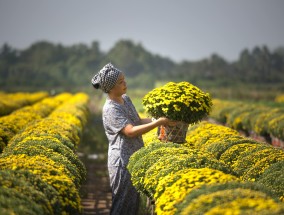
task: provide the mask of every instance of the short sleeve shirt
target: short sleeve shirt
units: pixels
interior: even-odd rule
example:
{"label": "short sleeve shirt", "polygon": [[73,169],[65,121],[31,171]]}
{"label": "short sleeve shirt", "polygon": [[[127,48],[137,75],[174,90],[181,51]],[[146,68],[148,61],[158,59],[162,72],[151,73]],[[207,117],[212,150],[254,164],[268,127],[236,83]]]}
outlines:
{"label": "short sleeve shirt", "polygon": [[121,166],[126,167],[128,163],[130,156],[144,145],[143,143],[142,136],[131,138],[124,135],[121,131],[126,125],[130,124],[135,126],[140,124],[140,118],[131,100],[127,95],[123,95],[124,104],[120,104],[108,98],[107,98],[103,108],[103,115],[102,113],[104,129],[109,142],[108,155],[108,166]]}

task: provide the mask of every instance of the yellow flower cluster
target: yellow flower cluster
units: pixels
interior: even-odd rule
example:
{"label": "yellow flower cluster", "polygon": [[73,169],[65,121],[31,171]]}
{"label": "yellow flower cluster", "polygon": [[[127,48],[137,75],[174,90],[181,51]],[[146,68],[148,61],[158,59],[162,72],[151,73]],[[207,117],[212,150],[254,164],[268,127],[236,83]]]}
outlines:
{"label": "yellow flower cluster", "polygon": [[178,214],[186,215],[187,214],[255,214],[279,214],[283,213],[284,206],[278,202],[271,196],[269,192],[260,189],[265,189],[264,187],[258,186],[254,186],[253,184],[245,183],[234,183],[230,182],[225,184],[207,185],[195,190],[188,195],[183,203],[179,206],[178,210]]}
{"label": "yellow flower cluster", "polygon": [[234,171],[239,175],[241,176],[243,180],[249,180],[254,181],[268,168],[274,163],[278,162],[279,161],[284,161],[284,151],[273,147],[260,144],[258,144],[258,146],[252,151],[248,151],[244,153],[240,156],[238,158],[231,166]]}
{"label": "yellow flower cluster", "polygon": [[47,103],[54,104],[50,109],[49,116],[33,122],[24,128],[22,132],[14,136],[9,142],[0,157],[0,171],[28,171],[34,175],[40,177],[43,182],[57,193],[57,202],[49,194],[49,192],[41,191],[48,199],[52,208],[52,213],[45,214],[78,214],[81,208],[79,192],[80,186],[86,175],[86,169],[75,153],[76,148],[80,141],[80,136],[87,120],[88,112],[87,106],[89,99],[87,95],[82,93],[78,93],[74,95],[70,94],[62,94],[57,97],[57,102],[48,101]]}
{"label": "yellow flower cluster", "polygon": [[0,116],[6,115],[18,109],[28,105],[31,105],[43,99],[44,98],[48,97],[48,93],[46,92],[25,93],[24,92],[12,93],[6,93],[0,92]]}
{"label": "yellow flower cluster", "polygon": [[268,136],[273,136],[278,138],[284,141],[284,110],[283,106],[278,105],[279,108],[262,105],[253,104],[241,102],[226,101],[215,99],[213,101],[213,109],[210,116],[220,122],[225,124],[230,127],[239,131],[243,131],[247,134],[257,134],[265,137]]}
{"label": "yellow flower cluster", "polygon": [[[175,206],[183,201],[183,200],[190,191],[195,188],[196,189],[202,185],[206,184],[210,184],[223,183],[231,181],[237,181],[238,179],[234,176],[222,172],[217,170],[207,168],[195,169],[190,168],[188,169],[182,170],[169,175],[165,177],[158,183],[157,190],[155,195],[156,205],[156,210],[157,214],[175,214],[176,210]],[[157,195],[161,192],[160,196]],[[163,192],[159,191],[163,189]]]}
{"label": "yellow flower cluster", "polygon": [[[235,134],[233,130],[227,127],[210,123],[204,121],[194,126],[188,131],[187,140],[190,143],[195,143],[193,146],[203,151],[211,154],[220,161],[230,168],[235,175],[239,176],[242,180],[249,181],[258,181],[265,172],[269,170],[275,164],[284,160],[284,153],[282,149],[273,147],[273,146],[247,138]],[[279,199],[284,195],[284,185],[281,188]],[[271,187],[280,185],[274,183],[270,183]]]}
{"label": "yellow flower cluster", "polygon": [[31,106],[28,106],[21,108],[6,116],[0,117],[0,153],[3,149],[7,145],[11,138],[18,133],[28,125],[47,116],[57,107],[64,101],[70,99],[72,95],[68,93],[63,93],[54,97],[49,97],[42,100],[36,103]]}
{"label": "yellow flower cluster", "polygon": [[175,82],[170,82],[165,85],[161,87],[156,88],[145,95],[142,102],[147,113],[148,113],[155,118],[164,117],[169,118],[173,120],[182,121],[188,123],[194,123],[201,120],[210,113],[212,104],[210,95],[207,93],[205,93],[195,86],[187,82],[173,83]]}
{"label": "yellow flower cluster", "polygon": [[278,94],[275,98],[275,102],[283,103],[284,101],[284,94],[280,94],[279,96]]}
{"label": "yellow flower cluster", "polygon": [[[152,139],[146,135],[143,136],[144,140],[148,140],[145,147],[133,154],[130,158],[128,168],[131,175],[134,186],[142,193],[147,196],[155,202],[155,210],[157,214],[188,214],[187,211],[191,214],[195,214],[196,205],[200,205],[198,211],[206,204],[210,205],[210,213],[214,214],[218,210],[214,208],[217,207],[225,213],[232,211],[225,205],[227,204],[236,209],[240,214],[245,213],[260,213],[269,210],[276,214],[283,211],[284,206],[279,200],[283,201],[284,191],[284,183],[279,180],[273,180],[272,174],[277,173],[278,178],[282,178],[284,169],[284,152],[282,150],[240,135],[237,131],[227,127],[203,121],[197,124],[190,126],[186,138],[187,142],[183,144],[167,143],[163,143]],[[229,191],[223,191],[220,187],[214,188],[214,194],[205,194],[200,198],[200,202],[189,202],[185,204],[185,200],[195,192],[199,192],[203,186],[213,185],[226,187],[226,184],[233,181],[236,184],[234,189],[230,188],[234,193],[232,198],[228,198],[223,207],[214,204],[211,202],[218,202],[220,198],[225,199]],[[236,189],[244,186],[242,181],[253,183],[248,185],[242,190]],[[245,193],[251,193],[252,197],[245,195]],[[236,202],[243,206],[237,208]],[[207,214],[202,212],[197,214]],[[272,206],[270,207],[267,202]]]}

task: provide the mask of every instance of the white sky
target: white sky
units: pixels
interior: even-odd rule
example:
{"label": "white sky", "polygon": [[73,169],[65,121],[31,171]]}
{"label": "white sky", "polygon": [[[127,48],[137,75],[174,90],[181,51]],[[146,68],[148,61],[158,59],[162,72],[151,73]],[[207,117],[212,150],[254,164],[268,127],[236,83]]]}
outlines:
{"label": "white sky", "polygon": [[46,40],[57,44],[70,45],[81,43],[89,45],[94,41],[98,41],[102,50],[107,51],[114,46],[116,42],[122,39],[129,39],[137,43],[141,43],[145,49],[155,54],[170,58],[176,61],[187,60],[198,60],[209,57],[214,52],[229,61],[238,59],[240,52],[246,48],[250,50],[256,46],[266,45],[272,50],[280,46],[284,47],[284,0],[175,0],[145,0],[141,1],[129,0],[31,0],[0,0],[0,45],[7,43],[14,48],[21,49],[27,48],[33,43],[40,40]]}

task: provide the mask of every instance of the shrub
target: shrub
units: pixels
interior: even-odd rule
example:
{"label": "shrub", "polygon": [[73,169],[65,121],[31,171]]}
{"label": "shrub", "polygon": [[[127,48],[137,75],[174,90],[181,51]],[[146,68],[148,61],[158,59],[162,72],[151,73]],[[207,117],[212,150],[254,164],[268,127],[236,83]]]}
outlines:
{"label": "shrub", "polygon": [[227,150],[231,148],[231,147],[235,145],[247,143],[254,144],[260,144],[257,141],[252,139],[246,138],[239,136],[239,138],[234,140],[229,140],[231,139],[226,140],[222,140],[207,144],[206,144],[201,148],[205,151],[212,154],[216,159],[220,159],[221,155]]}
{"label": "shrub", "polygon": [[178,148],[183,147],[182,145],[174,143],[163,143],[159,142],[157,143],[153,143],[150,145],[146,147],[144,147],[137,151],[130,157],[129,162],[127,168],[131,173],[132,169],[137,162],[146,155],[151,152],[157,149],[162,148],[168,147],[173,148]]}
{"label": "shrub", "polygon": [[136,188],[139,191],[149,196],[149,193],[145,190],[144,186],[144,182],[146,171],[162,157],[169,157],[176,154],[182,155],[180,154],[187,154],[191,153],[192,150],[188,149],[184,147],[177,148],[171,147],[161,147],[159,148],[154,150],[150,152],[143,157],[138,160],[135,164],[130,171],[131,175],[131,179],[133,184]]}
{"label": "shrub", "polygon": [[240,137],[239,133],[237,131],[227,127],[210,123],[206,121],[203,121],[199,123],[189,127],[189,128],[186,139],[187,143],[185,143],[185,145],[191,147],[192,145],[197,148],[201,148],[204,144],[208,144],[220,140],[226,140],[231,139],[229,140],[239,139]]}
{"label": "shrub", "polygon": [[[19,205],[15,204],[19,199],[16,198],[20,197],[20,199],[22,195],[25,197],[22,202],[28,205],[27,206],[21,205],[23,207],[30,207],[32,212],[38,212],[38,214],[53,214],[53,210],[49,201],[45,194],[38,190],[34,188],[30,182],[23,177],[19,177],[12,171],[7,171],[3,170],[5,171],[0,171],[0,196],[4,198],[5,194],[7,199],[0,203],[2,208],[7,208],[12,210],[15,208],[19,207]],[[10,193],[10,195],[6,195],[6,191]],[[14,201],[15,200],[14,204],[10,204]],[[18,214],[22,214],[22,212]]]}
{"label": "shrub", "polygon": [[231,171],[223,164],[219,162],[215,159],[209,154],[196,150],[192,150],[191,153],[183,154],[178,153],[173,155],[167,156],[162,157],[146,171],[144,182],[144,187],[147,191],[147,192],[151,194],[151,198],[155,194],[157,186],[160,180],[164,177],[168,175],[174,174],[174,173],[184,169],[193,168],[195,169],[200,168],[207,168],[219,170],[225,173],[231,174]]}
{"label": "shrub", "polygon": [[276,153],[280,150],[271,146],[263,144],[260,144],[259,147],[257,147],[254,149],[245,153],[242,153],[238,160],[232,165],[233,171],[237,173],[238,176],[243,176],[245,173],[247,171],[258,162],[262,159],[268,157],[274,153]]}
{"label": "shrub", "polygon": [[22,154],[20,155],[12,155],[4,158],[0,158],[0,169],[19,170],[26,170],[40,177],[45,182],[52,186],[59,194],[59,198],[61,206],[63,211],[70,214],[78,214],[81,210],[80,199],[78,191],[75,185],[71,179],[68,175],[68,172],[64,166],[57,163],[45,157],[39,156],[32,156],[32,157]]}
{"label": "shrub", "polygon": [[280,161],[278,162],[273,164],[263,172],[257,180],[257,183],[263,184],[274,192],[275,192],[282,202],[284,202],[284,179],[283,181],[284,175],[284,161]]}
{"label": "shrub", "polygon": [[53,151],[53,150],[41,145],[40,145],[19,144],[19,145],[13,148],[13,150],[8,150],[3,153],[2,152],[1,158],[6,158],[12,155],[20,155],[24,154],[29,156],[29,158],[41,156],[43,158],[49,159],[53,161],[60,166],[63,166],[65,170],[65,174],[67,174],[70,178],[75,183],[76,187],[80,187],[82,180],[81,176],[75,166],[63,155]]}
{"label": "shrub", "polygon": [[219,184],[205,185],[197,189],[192,190],[177,207],[177,214],[215,214],[218,210],[218,214],[280,214],[284,209],[282,204],[275,198],[275,194],[270,191],[265,187],[255,183],[228,182]]}
{"label": "shrub", "polygon": [[221,155],[219,160],[224,163],[225,163],[231,167],[232,169],[232,166],[239,158],[244,153],[246,154],[250,152],[254,149],[259,147],[263,145],[251,143],[242,143],[240,144],[234,145],[228,149]]}
{"label": "shrub", "polygon": [[[260,154],[259,160],[254,165],[247,169],[247,170],[242,176],[242,180],[254,181],[267,169],[273,164],[278,162],[280,161],[284,161],[284,152],[281,150],[272,150],[267,153],[267,156],[263,156],[263,159],[261,155]],[[266,150],[262,151],[265,155],[265,151]],[[258,156],[257,154],[256,156]]]}
{"label": "shrub", "polygon": [[[23,148],[30,146],[32,146],[37,147],[37,146],[41,147],[41,146],[52,150],[55,152],[60,154],[64,156],[75,166],[76,166],[77,170],[79,173],[81,178],[81,182],[85,180],[86,178],[86,169],[84,165],[80,159],[78,157],[70,148],[63,144],[57,139],[53,137],[49,136],[42,136],[38,137],[30,136],[24,139],[20,142],[15,141],[9,144],[9,147],[6,147],[3,153],[6,154],[4,153],[12,154],[15,149],[16,148],[20,146]],[[40,154],[42,153],[44,152],[40,152]]]}
{"label": "shrub", "polygon": [[222,183],[231,181],[235,181],[239,180],[236,177],[229,174],[226,174],[218,170],[209,169],[209,168],[194,169],[188,168],[190,169],[185,169],[166,176],[159,183],[157,187],[157,191],[154,196],[156,203],[156,210],[157,214],[174,214],[176,211],[176,205],[183,201],[186,195],[192,191],[192,189],[200,187],[201,185],[208,184]]}

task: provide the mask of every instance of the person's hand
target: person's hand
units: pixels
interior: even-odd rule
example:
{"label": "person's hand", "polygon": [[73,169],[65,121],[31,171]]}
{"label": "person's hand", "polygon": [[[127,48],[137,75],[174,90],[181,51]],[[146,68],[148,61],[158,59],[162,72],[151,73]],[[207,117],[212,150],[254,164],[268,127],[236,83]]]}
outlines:
{"label": "person's hand", "polygon": [[162,117],[157,120],[159,122],[159,126],[160,125],[166,126],[165,125],[171,126],[175,126],[177,123],[177,121],[174,121],[169,119],[165,117]]}

